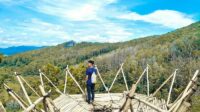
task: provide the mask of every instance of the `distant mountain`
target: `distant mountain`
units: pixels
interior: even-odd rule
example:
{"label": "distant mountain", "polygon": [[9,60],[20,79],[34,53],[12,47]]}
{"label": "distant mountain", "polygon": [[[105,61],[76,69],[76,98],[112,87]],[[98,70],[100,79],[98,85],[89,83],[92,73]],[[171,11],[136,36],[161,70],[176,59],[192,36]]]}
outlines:
{"label": "distant mountain", "polygon": [[72,40],[64,43],[63,42],[64,47],[69,48],[67,47],[72,47],[76,45],[76,42]]}
{"label": "distant mountain", "polygon": [[[4,55],[11,56],[9,55],[14,55],[20,53],[27,52],[28,51],[37,50],[45,47],[43,46],[44,47],[30,46],[15,46],[17,47],[14,46],[12,47],[4,48],[0,48],[0,53],[2,53]],[[65,48],[67,48],[72,47],[76,45],[76,42],[72,40],[71,40],[69,41],[68,41],[62,44]]]}
{"label": "distant mountain", "polygon": [[35,50],[43,48],[43,47],[29,46],[18,46],[14,47],[2,48],[0,48],[0,53],[3,53],[5,55],[9,55],[7,56],[12,55],[25,52],[33,50]]}

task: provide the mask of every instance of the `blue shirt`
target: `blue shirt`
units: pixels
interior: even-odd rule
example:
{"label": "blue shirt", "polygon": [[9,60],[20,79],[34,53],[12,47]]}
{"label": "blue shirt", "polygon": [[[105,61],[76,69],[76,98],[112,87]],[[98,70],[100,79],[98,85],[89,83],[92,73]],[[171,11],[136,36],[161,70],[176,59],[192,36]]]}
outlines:
{"label": "blue shirt", "polygon": [[97,72],[95,68],[93,67],[89,67],[91,68],[87,68],[86,73],[86,74],[88,77],[87,84],[91,85],[92,84],[91,77],[94,71],[96,75],[97,73]]}

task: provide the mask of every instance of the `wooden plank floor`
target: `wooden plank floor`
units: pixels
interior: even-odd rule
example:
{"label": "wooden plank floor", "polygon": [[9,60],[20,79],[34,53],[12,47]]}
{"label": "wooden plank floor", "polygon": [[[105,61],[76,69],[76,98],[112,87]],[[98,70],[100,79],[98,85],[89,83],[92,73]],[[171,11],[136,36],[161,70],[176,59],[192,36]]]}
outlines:
{"label": "wooden plank floor", "polygon": [[[68,95],[62,95],[55,99],[54,102],[57,108],[60,109],[60,112],[91,112],[95,110],[108,109],[112,109],[113,112],[118,112],[121,106],[122,106],[125,101],[126,95],[123,93],[111,93],[110,95],[106,93],[104,94],[96,94],[95,97],[95,102],[92,104],[88,104],[85,100],[82,95],[72,95],[66,96]],[[165,100],[159,100],[154,97],[150,98],[149,99],[146,95],[136,94],[136,96],[144,100],[148,101],[153,104],[159,107],[164,110],[167,110],[167,107],[165,103]],[[139,102],[135,100],[132,100],[132,106],[135,112],[137,110],[140,112],[156,112],[156,111]]]}

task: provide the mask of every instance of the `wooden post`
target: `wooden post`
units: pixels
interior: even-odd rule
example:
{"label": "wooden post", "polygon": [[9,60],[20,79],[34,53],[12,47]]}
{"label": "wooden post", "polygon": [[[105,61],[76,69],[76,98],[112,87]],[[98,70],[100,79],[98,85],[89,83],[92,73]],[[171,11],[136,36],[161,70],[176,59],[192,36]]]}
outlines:
{"label": "wooden post", "polygon": [[119,74],[121,70],[121,68],[123,65],[123,64],[122,62],[120,69],[118,70],[116,75],[109,89],[109,91],[112,89],[113,85],[115,82],[115,81]]}
{"label": "wooden post", "polygon": [[67,81],[67,78],[68,74],[66,70],[65,78],[64,91],[63,93],[66,94]]}
{"label": "wooden post", "polygon": [[[183,102],[188,100],[192,95],[194,92],[195,90],[196,92],[197,86],[198,85],[194,85],[191,89],[191,92],[190,90],[187,94],[186,92],[187,96],[186,94],[185,98],[184,98],[179,101],[180,102],[176,104],[178,105],[176,105],[174,110],[172,111],[175,112],[180,108],[180,107],[183,103]],[[195,82],[197,81],[196,79]]]}
{"label": "wooden post", "polygon": [[36,105],[41,102],[44,98],[45,97],[41,97],[38,99],[26,109],[25,108],[24,112],[28,112],[35,108]]}
{"label": "wooden post", "polygon": [[168,95],[167,104],[167,106],[170,102],[171,94],[174,83],[176,77],[176,73],[178,69],[176,69],[173,75],[173,77],[170,88]]}
{"label": "wooden post", "polygon": [[68,65],[66,69],[70,76],[74,81],[81,91],[83,95],[87,95],[85,93],[79,84],[70,72],[68,67]]}
{"label": "wooden post", "polygon": [[[25,110],[24,111],[24,112],[28,112],[34,109],[36,105],[42,101],[46,100],[45,99],[45,97],[47,97],[50,93],[51,92],[43,94],[43,97],[38,98],[36,101]],[[41,109],[40,111],[44,112],[44,110]],[[41,87],[42,87],[42,86],[41,85]],[[47,109],[46,111],[47,112]]]}
{"label": "wooden post", "polygon": [[174,108],[176,108],[180,106],[180,102],[181,104],[184,99],[185,98],[186,98],[188,94],[191,94],[189,93],[193,91],[191,88],[187,93],[183,94],[183,95],[177,102],[173,104],[169,110],[170,112],[174,111],[172,112],[176,112]]}
{"label": "wooden post", "polygon": [[63,94],[54,84],[42,71],[41,74],[42,75],[48,80],[48,83],[49,81],[54,88],[55,88],[58,93]]}
{"label": "wooden post", "polygon": [[184,91],[185,92],[183,93],[184,95],[193,84],[194,80],[197,78],[199,71],[200,70],[196,70],[196,71],[189,83]]}
{"label": "wooden post", "polygon": [[158,107],[146,101],[139,98],[135,96],[134,99],[135,99],[143,103],[149,107],[150,107],[155,110],[159,112],[168,112],[168,111],[161,109]]}
{"label": "wooden post", "polygon": [[[184,97],[186,98],[181,99],[179,102],[179,104],[178,102],[174,110],[172,111],[175,112],[179,109],[179,108],[183,101],[184,100],[188,100],[190,96],[195,92],[193,91],[197,89],[197,84],[196,83],[198,79],[198,76],[199,70],[196,70],[195,74],[194,75],[186,88],[183,93],[183,95],[188,94]],[[188,90],[191,89],[190,91]]]}
{"label": "wooden post", "polygon": [[2,103],[0,101],[0,112],[6,112],[6,111]]}
{"label": "wooden post", "polygon": [[136,85],[140,82],[143,76],[147,69],[146,68],[140,76],[136,83]]}
{"label": "wooden post", "polygon": [[13,94],[13,90],[9,88],[6,87],[8,87],[5,83],[4,86],[7,91],[18,103],[25,111],[26,109],[26,108],[24,104]]}
{"label": "wooden post", "polygon": [[129,97],[133,97],[135,93],[136,89],[136,85],[134,84],[133,84],[129,94],[128,95],[130,96],[127,97],[125,102],[121,109],[123,112],[125,112],[129,109],[132,99]]}
{"label": "wooden post", "polygon": [[107,88],[103,80],[99,71],[97,67],[97,65],[95,65],[95,69],[97,70],[97,74],[99,77],[106,91],[110,90],[108,88],[108,86]]}
{"label": "wooden post", "polygon": [[[48,107],[50,112],[54,112],[54,109],[50,102],[48,97],[44,99],[47,104]],[[46,93],[43,87],[43,86],[40,85],[39,87],[41,92],[44,97],[45,97]]]}
{"label": "wooden post", "polygon": [[121,111],[125,112],[129,109],[132,99],[129,97],[133,97],[134,95],[138,84],[142,78],[147,69],[146,68],[140,76],[136,83],[137,84],[133,84],[131,90],[129,92],[128,97],[127,97],[125,102],[120,110],[123,110]]}
{"label": "wooden post", "polygon": [[39,98],[41,96],[34,90],[36,89],[33,89],[27,81],[21,76],[19,76],[26,84]]}
{"label": "wooden post", "polygon": [[181,105],[179,109],[178,108],[177,112],[191,112],[189,110],[191,106],[191,104],[185,101],[181,104]]}
{"label": "wooden post", "polygon": [[25,96],[31,106],[32,102],[29,97],[25,88],[18,74],[15,72],[15,74],[18,80],[23,91]]}
{"label": "wooden post", "polygon": [[160,90],[173,76],[174,74],[173,72],[161,85],[151,96],[154,97]]}
{"label": "wooden post", "polygon": [[147,82],[147,96],[149,96],[149,78],[148,71],[149,67],[148,69],[148,63],[147,65],[146,72],[146,76],[147,80],[146,78]]}
{"label": "wooden post", "polygon": [[39,68],[40,80],[41,84],[44,88],[44,84],[42,74],[41,70]]}
{"label": "wooden post", "polygon": [[174,102],[168,105],[168,107],[170,107],[178,101],[182,96],[184,91],[183,92],[182,91],[180,95],[179,93],[179,95]]}
{"label": "wooden post", "polygon": [[[183,100],[189,95],[190,96],[192,96],[188,94],[194,93],[193,92],[193,90],[195,90],[197,86],[196,84],[194,85],[193,84],[197,81],[198,78],[197,78],[199,71],[200,70],[196,70],[196,71],[192,78],[188,84],[186,88],[183,93],[182,97],[176,102],[174,103],[170,109],[171,112],[173,109],[173,112],[176,112],[176,109],[177,111],[180,106]],[[191,87],[192,85],[193,85],[193,87]]]}
{"label": "wooden post", "polygon": [[99,77],[104,87],[108,94],[111,99],[111,101],[113,101],[112,97],[108,88],[108,86],[107,88],[103,80],[99,71],[97,67],[97,65],[95,65],[95,69],[97,70],[97,74]]}
{"label": "wooden post", "polygon": [[18,98],[18,100],[22,102],[23,105],[28,106],[28,104],[16,93],[12,90],[9,86],[4,83],[4,87],[8,90],[9,89],[13,91],[10,92],[14,93],[12,94],[16,96],[16,98]]}
{"label": "wooden post", "polygon": [[129,91],[128,85],[127,82],[124,72],[122,67],[121,65],[121,70],[125,84],[127,92],[128,91]]}

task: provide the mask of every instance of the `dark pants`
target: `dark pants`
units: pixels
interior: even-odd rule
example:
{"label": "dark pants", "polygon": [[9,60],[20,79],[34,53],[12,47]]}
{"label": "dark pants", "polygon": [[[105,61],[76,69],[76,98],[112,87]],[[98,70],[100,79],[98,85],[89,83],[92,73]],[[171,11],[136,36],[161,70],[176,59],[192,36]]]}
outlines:
{"label": "dark pants", "polygon": [[87,84],[87,100],[89,104],[91,102],[89,101],[94,101],[94,96],[95,98],[94,94],[95,88],[95,84]]}

